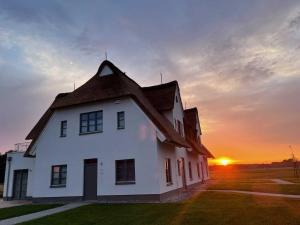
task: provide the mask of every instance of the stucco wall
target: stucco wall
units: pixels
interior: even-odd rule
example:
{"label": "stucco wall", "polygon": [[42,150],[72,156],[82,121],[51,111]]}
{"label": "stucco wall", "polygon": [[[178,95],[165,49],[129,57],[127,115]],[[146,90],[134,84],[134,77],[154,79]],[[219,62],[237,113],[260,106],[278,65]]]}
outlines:
{"label": "stucco wall", "polygon": [[[159,183],[157,167],[156,142],[156,128],[136,104],[132,99],[121,99],[117,105],[115,101],[83,106],[57,111],[52,116],[39,139],[36,146],[36,158],[33,197],[83,196],[83,179],[84,159],[94,158],[98,158],[98,195],[119,195],[142,194],[154,194],[159,193]],[[103,132],[94,134],[83,135],[79,135],[79,122],[80,113],[90,112],[103,109]],[[122,159],[130,159],[135,158],[135,166],[136,184],[130,185],[115,185],[115,160]],[[51,165],[67,164],[67,183],[65,188],[50,188]],[[117,111],[125,111],[125,123],[126,128],[122,130],[117,129]],[[67,120],[67,137],[60,138],[60,121]]]}
{"label": "stucco wall", "polygon": [[[11,153],[7,153],[7,158],[11,156],[12,159],[10,163],[10,172],[9,171],[8,166],[9,168],[9,163],[7,160],[6,164],[5,177],[4,188],[3,197],[12,197],[13,193],[13,181],[14,171],[17,170],[24,169],[28,169],[27,193],[26,195],[31,198],[33,189],[34,169],[33,171],[35,159],[33,158],[24,158],[23,156],[24,152],[9,152]],[[8,183],[8,196],[7,193],[7,181]],[[8,178],[8,173],[10,173],[10,174]]]}

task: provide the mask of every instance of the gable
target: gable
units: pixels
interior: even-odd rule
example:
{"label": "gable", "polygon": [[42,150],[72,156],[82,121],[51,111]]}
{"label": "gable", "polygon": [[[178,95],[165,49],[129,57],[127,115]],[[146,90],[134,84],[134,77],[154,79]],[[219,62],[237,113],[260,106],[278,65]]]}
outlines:
{"label": "gable", "polygon": [[[57,97],[47,112],[43,115],[41,120],[36,125],[29,134],[26,139],[37,139],[54,111],[61,108],[75,106],[94,102],[98,102],[106,100],[117,99],[117,98],[130,96],[139,106],[165,136],[167,141],[176,145],[184,147],[189,147],[185,140],[176,132],[172,124],[162,115],[159,112],[151,103],[144,93],[142,88],[137,83],[131,79],[110,62],[106,60],[100,66],[97,74],[84,84],[72,92],[61,96]],[[109,76],[99,76],[106,67],[107,66],[114,72]],[[171,101],[174,102],[174,97]]]}

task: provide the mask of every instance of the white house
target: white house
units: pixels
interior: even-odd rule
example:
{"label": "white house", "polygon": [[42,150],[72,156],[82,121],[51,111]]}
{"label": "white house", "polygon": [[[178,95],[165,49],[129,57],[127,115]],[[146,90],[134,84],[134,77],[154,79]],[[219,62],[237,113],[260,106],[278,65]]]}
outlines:
{"label": "white house", "polygon": [[25,153],[20,151],[8,153],[4,189],[4,199],[31,199],[36,202],[55,201],[98,200],[102,202],[110,202],[129,201],[136,202],[163,201],[179,194],[193,186],[200,184],[209,178],[207,158],[213,157],[201,142],[201,128],[197,108],[183,110],[179,87],[177,81],[149,87],[141,87],[110,62],[106,60],[101,64],[97,73],[87,82],[72,92],[58,94],[54,101],[25,139],[32,140]]}

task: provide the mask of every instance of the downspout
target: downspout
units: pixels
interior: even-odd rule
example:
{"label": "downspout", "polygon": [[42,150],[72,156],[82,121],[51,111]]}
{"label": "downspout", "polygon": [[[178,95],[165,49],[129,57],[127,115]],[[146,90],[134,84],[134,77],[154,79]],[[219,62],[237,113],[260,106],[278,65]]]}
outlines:
{"label": "downspout", "polygon": [[9,187],[10,175],[11,165],[12,157],[7,157],[8,167],[7,175],[6,190],[6,200],[8,200],[9,196],[8,197],[9,191]]}

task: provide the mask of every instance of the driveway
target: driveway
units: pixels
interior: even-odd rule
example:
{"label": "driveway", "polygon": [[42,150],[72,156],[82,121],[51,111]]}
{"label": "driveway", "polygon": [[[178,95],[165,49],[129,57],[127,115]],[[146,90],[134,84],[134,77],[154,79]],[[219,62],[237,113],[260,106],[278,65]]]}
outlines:
{"label": "driveway", "polygon": [[22,205],[31,204],[31,201],[21,201],[17,200],[9,201],[3,201],[2,197],[1,199],[0,197],[0,208],[4,208],[16,206]]}

